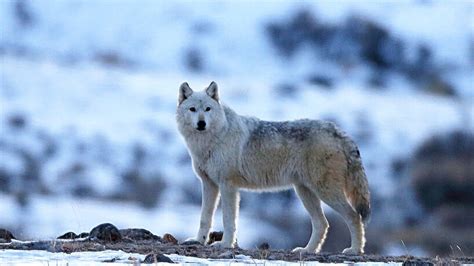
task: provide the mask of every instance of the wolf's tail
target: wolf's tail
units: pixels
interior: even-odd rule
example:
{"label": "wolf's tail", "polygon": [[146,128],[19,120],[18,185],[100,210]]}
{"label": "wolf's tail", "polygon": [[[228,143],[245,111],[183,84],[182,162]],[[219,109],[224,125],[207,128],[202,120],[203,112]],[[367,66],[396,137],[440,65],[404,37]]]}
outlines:
{"label": "wolf's tail", "polygon": [[360,157],[360,153],[358,149],[354,143],[350,142],[350,147],[349,152],[350,153],[346,154],[348,165],[348,172],[346,176],[346,185],[345,189],[346,195],[354,209],[358,212],[362,219],[365,225],[369,222],[371,213],[370,199],[370,195],[368,183],[364,168]]}

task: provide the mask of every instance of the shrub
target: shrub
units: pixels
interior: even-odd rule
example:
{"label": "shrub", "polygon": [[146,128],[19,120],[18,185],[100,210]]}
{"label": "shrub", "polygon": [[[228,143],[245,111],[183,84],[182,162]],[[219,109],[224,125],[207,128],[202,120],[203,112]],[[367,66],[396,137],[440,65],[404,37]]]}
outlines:
{"label": "shrub", "polygon": [[445,205],[472,208],[474,207],[474,165],[474,137],[471,132],[455,131],[444,135],[434,136],[426,141],[417,149],[412,164],[411,171],[413,178],[413,184],[416,195],[422,206],[429,211],[433,211]]}

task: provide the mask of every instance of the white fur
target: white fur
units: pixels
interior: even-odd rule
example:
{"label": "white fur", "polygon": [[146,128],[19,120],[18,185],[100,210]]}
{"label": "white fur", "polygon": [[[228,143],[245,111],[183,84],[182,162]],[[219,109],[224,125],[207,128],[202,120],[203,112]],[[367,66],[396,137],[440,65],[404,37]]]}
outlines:
{"label": "white fur", "polygon": [[[202,182],[202,207],[200,227],[195,240],[206,243],[219,197],[221,196],[224,230],[223,240],[214,245],[225,247],[234,247],[236,243],[236,235],[239,204],[239,189],[246,189],[256,191],[288,189],[294,187],[304,206],[310,215],[312,223],[312,234],[306,247],[293,250],[301,252],[319,252],[325,239],[329,226],[321,207],[321,199],[341,215],[348,225],[351,232],[351,247],[343,251],[347,253],[362,253],[365,242],[363,221],[358,212],[360,206],[365,207],[364,211],[369,211],[369,195],[367,183],[357,148],[353,142],[332,123],[312,120],[301,120],[279,123],[262,121],[256,118],[241,116],[219,102],[219,96],[217,84],[213,82],[205,91],[193,92],[185,82],[181,85],[176,116],[179,131],[183,136],[192,159],[193,167]],[[205,121],[206,129],[201,131],[196,128],[199,121]]]}

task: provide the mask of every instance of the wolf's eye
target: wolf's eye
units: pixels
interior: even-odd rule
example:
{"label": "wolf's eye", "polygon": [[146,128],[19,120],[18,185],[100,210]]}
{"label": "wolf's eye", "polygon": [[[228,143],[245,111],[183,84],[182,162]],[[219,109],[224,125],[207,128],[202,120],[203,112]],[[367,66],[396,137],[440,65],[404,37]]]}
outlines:
{"label": "wolf's eye", "polygon": [[194,107],[192,107],[188,109],[192,112],[196,112],[196,108]]}
{"label": "wolf's eye", "polygon": [[211,110],[211,108],[210,107],[206,107],[205,111],[207,112]]}

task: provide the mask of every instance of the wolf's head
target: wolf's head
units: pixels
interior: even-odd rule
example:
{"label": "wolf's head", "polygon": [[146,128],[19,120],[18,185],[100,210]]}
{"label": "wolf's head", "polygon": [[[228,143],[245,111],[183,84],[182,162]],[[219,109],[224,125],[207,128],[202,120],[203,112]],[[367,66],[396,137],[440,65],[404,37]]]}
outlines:
{"label": "wolf's head", "polygon": [[219,101],[218,85],[213,81],[204,91],[193,91],[189,86],[187,82],[184,82],[179,89],[178,104],[176,114],[178,128],[183,135],[196,134],[214,134],[222,130],[227,123],[223,107]]}

